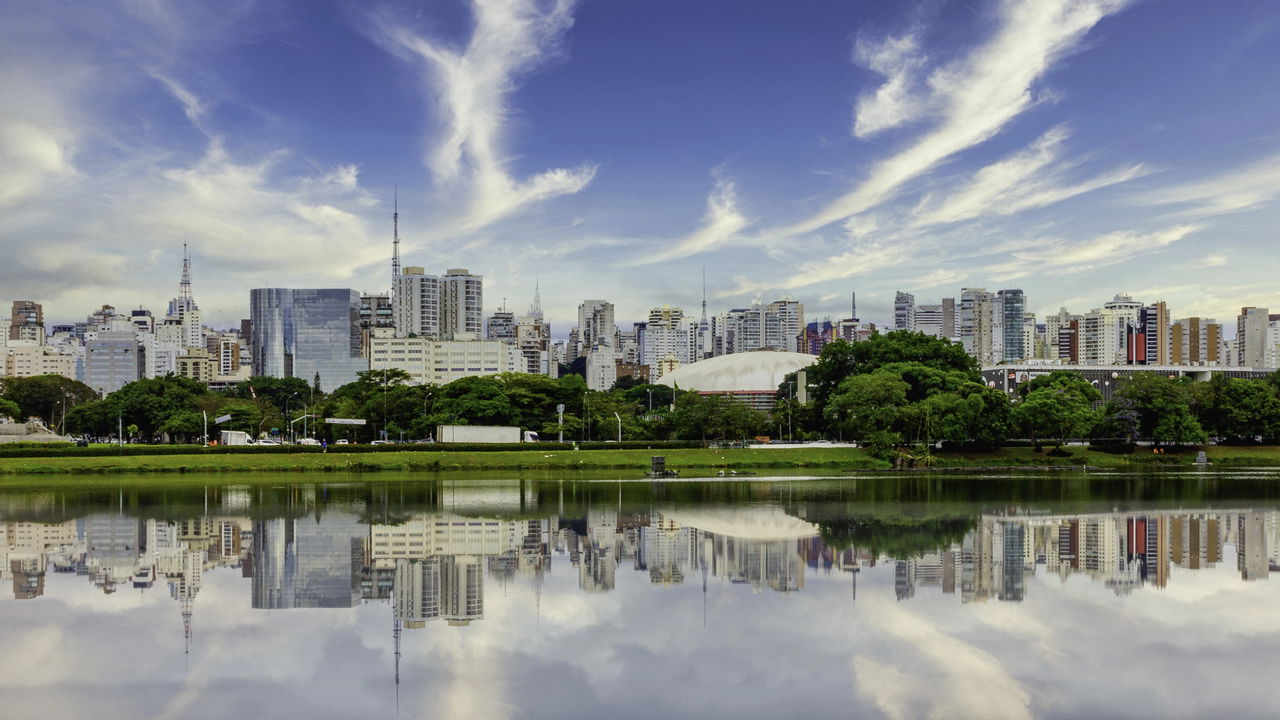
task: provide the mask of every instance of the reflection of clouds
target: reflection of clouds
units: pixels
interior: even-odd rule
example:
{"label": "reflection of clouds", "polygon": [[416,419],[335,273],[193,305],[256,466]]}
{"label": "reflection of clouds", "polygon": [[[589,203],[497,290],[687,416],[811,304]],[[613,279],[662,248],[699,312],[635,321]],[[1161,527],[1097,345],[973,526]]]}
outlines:
{"label": "reflection of clouds", "polygon": [[[923,614],[905,609],[906,605],[891,602],[885,597],[877,596],[864,603],[859,602],[859,613],[867,612],[866,620],[920,655],[917,659],[928,663],[927,668],[915,663],[900,669],[857,655],[853,661],[858,690],[869,697],[881,711],[892,717],[1021,718],[1031,716],[1029,691],[1006,670],[1003,664],[989,653],[951,635]],[[929,677],[930,692],[921,692],[923,684],[918,681],[923,676]],[[915,680],[908,689],[901,687],[901,681],[907,678]],[[869,673],[869,677],[861,677],[864,670]]]}

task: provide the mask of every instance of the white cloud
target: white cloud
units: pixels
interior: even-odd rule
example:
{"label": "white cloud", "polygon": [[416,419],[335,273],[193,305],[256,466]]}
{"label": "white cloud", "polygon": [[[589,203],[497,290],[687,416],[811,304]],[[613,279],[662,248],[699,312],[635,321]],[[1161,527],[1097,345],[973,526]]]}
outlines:
{"label": "white cloud", "polygon": [[1182,206],[1177,214],[1188,217],[1205,217],[1253,210],[1269,203],[1280,194],[1280,154],[1276,154],[1206,179],[1156,190],[1134,197],[1132,203],[1143,206]]}
{"label": "white cloud", "polygon": [[707,200],[707,205],[702,226],[667,249],[643,258],[640,262],[647,264],[668,261],[715,250],[731,242],[749,223],[739,211],[735,184],[716,172],[715,185]]}
{"label": "white cloud", "polygon": [[931,103],[931,99],[919,86],[920,74],[927,62],[927,57],[920,52],[919,30],[902,36],[886,38],[879,42],[861,39],[856,43],[854,56],[856,62],[884,76],[885,80],[874,92],[862,94],[855,108],[853,133],[856,137],[866,138],[882,131],[920,120],[923,113]]}
{"label": "white cloud", "polygon": [[994,281],[1005,281],[1038,273],[1057,274],[1078,274],[1088,272],[1160,250],[1179,241],[1201,229],[1199,225],[1181,225],[1154,232],[1142,233],[1130,231],[1115,231],[1084,241],[1056,238],[1027,241],[1022,249],[1011,251],[1012,259],[1004,263],[988,266],[986,271]]}
{"label": "white cloud", "polygon": [[444,42],[428,39],[385,17],[379,20],[377,37],[393,52],[424,62],[432,97],[429,107],[439,112],[442,133],[433,140],[425,163],[445,190],[461,187],[470,195],[458,223],[463,231],[474,231],[512,215],[533,204],[560,196],[578,193],[595,178],[595,165],[551,169],[520,181],[511,176],[505,146],[509,130],[510,98],[518,77],[537,68],[558,52],[563,35],[572,24],[573,0],[557,0],[544,10],[534,0],[472,0],[475,29],[463,50],[448,49]]}
{"label": "white cloud", "polygon": [[[885,107],[926,109],[938,104],[939,123],[900,152],[873,165],[866,179],[850,192],[833,201],[816,214],[779,231],[787,236],[811,232],[877,206],[894,196],[907,183],[957,153],[988,140],[1014,119],[1038,103],[1034,86],[1057,61],[1075,49],[1091,28],[1126,4],[1124,0],[1004,0],[999,9],[999,28],[990,40],[965,57],[932,70],[927,79],[928,99],[909,103],[884,103]],[[878,113],[890,115],[892,124],[901,124],[910,120],[879,109],[880,100],[864,98]]]}
{"label": "white cloud", "polygon": [[1006,158],[981,169],[957,191],[939,200],[926,196],[913,213],[912,224],[918,227],[964,221],[987,215],[1007,216],[1057,203],[1078,195],[1139,177],[1146,172],[1141,164],[1113,170],[1082,181],[1072,183],[1063,178],[1073,164],[1060,162],[1061,150],[1070,133],[1064,126],[1057,126],[1048,131],[1025,149]]}

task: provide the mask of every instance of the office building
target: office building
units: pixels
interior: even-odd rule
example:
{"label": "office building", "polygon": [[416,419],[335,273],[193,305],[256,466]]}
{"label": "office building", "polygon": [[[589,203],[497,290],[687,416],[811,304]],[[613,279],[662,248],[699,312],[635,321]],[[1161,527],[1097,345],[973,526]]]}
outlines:
{"label": "office building", "polygon": [[1267,308],[1251,307],[1242,307],[1237,319],[1236,336],[1236,365],[1248,368],[1268,368],[1267,364],[1270,316]]}
{"label": "office building", "polygon": [[120,332],[98,332],[85,343],[84,383],[104,396],[145,376],[145,355],[133,331]]}
{"label": "office building", "polygon": [[368,369],[368,360],[361,355],[361,333],[359,323],[360,294],[351,289],[303,289],[262,288],[252,290],[250,299],[253,340],[251,351],[254,375],[303,378],[309,382],[318,375],[322,390],[329,392],[356,379],[357,372]]}
{"label": "office building", "polygon": [[378,370],[391,368],[405,370],[413,384],[445,384],[464,377],[481,376],[510,372],[524,372],[525,360],[518,347],[511,343],[500,340],[478,340],[456,341],[438,340],[422,337],[396,337],[390,331],[376,332],[370,341],[369,369]]}

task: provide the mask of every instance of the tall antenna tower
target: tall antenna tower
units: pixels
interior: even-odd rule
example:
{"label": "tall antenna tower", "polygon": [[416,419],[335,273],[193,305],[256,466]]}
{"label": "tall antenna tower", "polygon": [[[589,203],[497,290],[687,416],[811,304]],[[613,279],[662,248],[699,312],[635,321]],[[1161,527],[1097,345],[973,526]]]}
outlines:
{"label": "tall antenna tower", "polygon": [[185,307],[189,307],[193,304],[192,300],[190,266],[190,258],[188,248],[188,244],[184,242],[184,252],[182,273],[180,283],[179,297],[181,304]]}
{"label": "tall antenna tower", "polygon": [[393,247],[391,292],[394,296],[396,279],[401,274],[401,269],[399,251],[398,220],[398,186],[394,189],[393,210]]}
{"label": "tall antenna tower", "polygon": [[706,285],[705,266],[702,267],[702,301],[701,308],[702,312],[701,317],[701,326],[705,327],[707,323],[707,312],[706,289]]}

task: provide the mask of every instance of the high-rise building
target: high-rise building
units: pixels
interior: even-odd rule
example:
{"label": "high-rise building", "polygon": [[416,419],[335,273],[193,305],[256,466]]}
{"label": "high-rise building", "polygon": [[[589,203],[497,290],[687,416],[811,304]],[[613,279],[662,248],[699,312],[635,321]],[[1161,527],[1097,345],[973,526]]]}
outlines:
{"label": "high-rise building", "polygon": [[485,335],[487,339],[509,341],[514,341],[516,336],[516,322],[514,313],[504,309],[493,313],[488,319]]}
{"label": "high-rise building", "polygon": [[1147,365],[1169,365],[1170,361],[1169,319],[1166,304],[1161,301],[1152,305],[1146,306],[1140,310],[1137,325],[1129,325],[1126,343],[1126,360],[1128,364]]}
{"label": "high-rise building", "polygon": [[914,295],[899,290],[895,295],[894,312],[894,330],[901,330],[914,331],[916,320],[915,314],[916,310]]}
{"label": "high-rise building", "polygon": [[465,268],[447,269],[441,278],[440,285],[441,296],[440,307],[441,316],[440,329],[441,338],[448,340],[480,339],[484,335],[482,276],[472,274]]}
{"label": "high-rise building", "polygon": [[1242,367],[1259,369],[1267,367],[1267,346],[1270,316],[1267,308],[1243,307],[1237,319],[1236,338],[1236,364]]}
{"label": "high-rise building", "polygon": [[1000,326],[1002,330],[1001,346],[992,351],[998,362],[1019,362],[1030,357],[1030,346],[1026,340],[1025,326],[1026,304],[1025,295],[1021,289],[1002,289],[997,294],[1001,317]]}
{"label": "high-rise building", "polygon": [[8,335],[9,340],[30,342],[41,345],[45,339],[45,331],[42,305],[30,300],[13,300]]}
{"label": "high-rise building", "polygon": [[980,365],[987,366],[995,363],[993,348],[994,326],[993,312],[996,296],[982,288],[966,288],[961,291],[960,312],[958,333],[965,350],[976,358]]}
{"label": "high-rise building", "polygon": [[252,357],[254,374],[276,377],[296,377],[311,381],[318,373],[322,389],[327,392],[356,379],[356,372],[368,369],[368,360],[361,355],[361,334],[359,322],[360,294],[351,289],[304,289],[260,288],[251,290],[250,302],[253,331]]}
{"label": "high-rise building", "polygon": [[578,308],[577,345],[574,349],[575,357],[584,356],[594,348],[602,346],[614,347],[616,340],[617,330],[614,313],[614,304],[604,300],[584,300]]}
{"label": "high-rise building", "polygon": [[412,335],[434,339],[439,338],[441,331],[441,283],[439,277],[425,274],[422,267],[411,266],[403,268],[401,275],[397,276],[392,295],[393,301],[393,324],[398,334],[405,335]]}
{"label": "high-rise building", "polygon": [[955,298],[943,298],[941,304],[924,304],[915,306],[914,315],[914,330],[930,336],[945,339],[950,339],[956,337]]}

